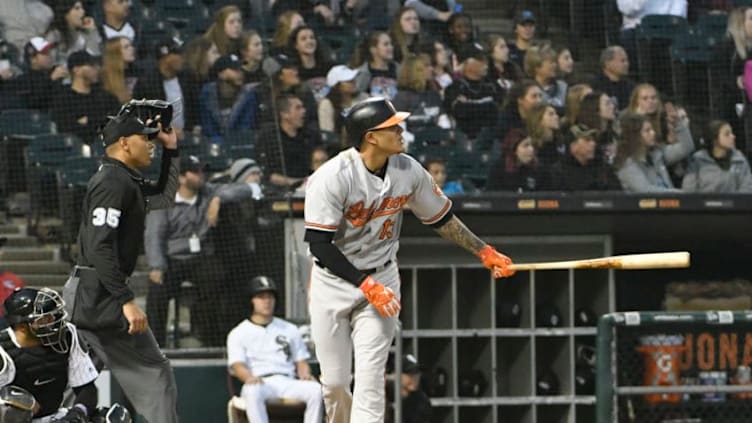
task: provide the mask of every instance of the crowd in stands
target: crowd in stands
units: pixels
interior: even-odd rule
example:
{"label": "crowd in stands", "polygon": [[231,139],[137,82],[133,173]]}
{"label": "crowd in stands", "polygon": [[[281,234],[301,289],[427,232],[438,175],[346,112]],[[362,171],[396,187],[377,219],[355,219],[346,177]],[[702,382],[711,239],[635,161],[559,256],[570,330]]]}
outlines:
{"label": "crowd in stands", "polygon": [[[176,111],[173,125],[181,138],[193,133],[220,147],[237,133],[256,134],[247,138],[265,175],[263,183],[280,191],[296,191],[311,171],[311,152],[320,147],[328,157],[349,146],[342,144],[344,116],[352,105],[370,96],[390,97],[398,109],[413,113],[405,127],[409,152],[429,163],[442,163],[449,177],[470,191],[624,190],[630,192],[678,191],[749,192],[746,137],[752,88],[752,66],[747,66],[752,32],[746,23],[752,9],[729,1],[706,1],[688,5],[686,0],[617,0],[616,5],[624,20],[618,43],[580,55],[598,56],[600,69],[589,75],[578,70],[572,51],[561,39],[540,39],[535,12],[526,9],[515,12],[511,38],[491,28],[479,28],[454,0],[367,1],[223,1],[204,4],[134,0],[7,0],[0,4],[0,33],[5,47],[0,66],[0,109],[25,108],[47,112],[60,132],[76,134],[86,144],[96,143],[98,126],[122,103],[133,98],[160,98],[172,103]],[[713,47],[712,76],[718,88],[715,114],[701,115],[690,131],[689,108],[667,93],[659,77],[635,67],[644,46],[639,34],[644,17],[654,15],[686,17],[727,15],[727,29]],[[467,173],[467,162],[480,162]],[[445,130],[445,136],[436,136],[437,128]],[[738,150],[733,134],[740,134]]]}

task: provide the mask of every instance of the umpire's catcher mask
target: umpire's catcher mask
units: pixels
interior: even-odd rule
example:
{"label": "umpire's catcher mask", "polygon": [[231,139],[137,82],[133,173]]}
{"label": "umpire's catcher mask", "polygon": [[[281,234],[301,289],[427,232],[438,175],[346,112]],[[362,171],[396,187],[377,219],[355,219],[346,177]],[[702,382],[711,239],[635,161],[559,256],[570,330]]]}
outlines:
{"label": "umpire's catcher mask", "polygon": [[34,335],[41,341],[42,345],[52,348],[56,352],[63,353],[67,352],[70,346],[66,321],[67,314],[64,307],[64,302],[61,296],[55,291],[48,288],[37,289],[31,288],[16,289],[5,301],[4,306],[7,318],[11,325],[26,323]]}
{"label": "umpire's catcher mask", "polygon": [[15,386],[10,385],[0,388],[0,422],[7,423],[28,423],[32,421],[35,399],[29,392],[22,388]]}

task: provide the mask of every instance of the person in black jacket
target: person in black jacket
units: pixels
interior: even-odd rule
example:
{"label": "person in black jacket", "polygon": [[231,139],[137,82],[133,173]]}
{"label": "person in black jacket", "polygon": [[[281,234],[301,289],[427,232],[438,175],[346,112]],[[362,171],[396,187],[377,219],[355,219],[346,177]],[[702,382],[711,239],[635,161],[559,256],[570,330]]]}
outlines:
{"label": "person in black jacket", "polygon": [[157,60],[157,68],[143,73],[134,87],[132,98],[137,99],[160,99],[172,104],[174,111],[172,125],[177,132],[178,137],[182,138],[183,130],[191,130],[193,126],[199,124],[198,111],[198,104],[188,104],[184,99],[186,90],[181,73],[184,67],[184,58],[182,54],[182,41],[176,38],[168,38],[162,40],[155,45],[155,53]]}
{"label": "person in black jacket", "polygon": [[41,37],[33,37],[24,48],[25,62],[28,66],[28,70],[14,79],[15,90],[19,98],[23,100],[27,108],[43,111],[48,111],[52,102],[54,91],[61,88],[60,81],[69,76],[67,68],[63,66],[53,66],[51,51],[54,47],[54,43],[48,41]]}
{"label": "person in black jacket", "polygon": [[551,186],[553,190],[572,191],[588,191],[621,190],[621,184],[610,166],[603,160],[596,156],[597,148],[596,138],[598,134],[598,130],[589,128],[580,124],[571,126],[567,136],[569,147],[568,154],[560,158],[558,162],[554,163],[551,168]]}
{"label": "person in black jacket", "polygon": [[[127,283],[143,245],[146,209],[166,208],[173,205],[178,184],[179,161],[175,131],[169,130],[169,108],[163,108],[158,112],[150,112],[151,108],[138,106],[132,100],[102,128],[100,135],[106,150],[99,171],[90,179],[82,206],[82,222],[78,237],[80,252],[77,263],[62,291],[70,318],[94,352],[112,372],[137,412],[150,422],[177,423],[176,403],[177,389],[169,361],[161,352],[147,322],[146,315],[134,300],[134,293]],[[159,182],[146,181],[137,169],[151,165],[154,148],[153,138],[163,146]],[[147,113],[154,117],[145,121],[138,117]],[[164,131],[161,121],[164,113]]]}
{"label": "person in black jacket", "polygon": [[454,81],[445,91],[444,108],[456,120],[458,128],[467,134],[468,138],[473,139],[483,127],[489,128],[494,126],[498,119],[498,106],[503,100],[501,90],[497,90],[495,85],[486,80],[488,65],[486,56],[482,47],[476,43],[468,43],[461,46],[457,53],[458,59],[462,65],[462,76]]}
{"label": "person in black jacket", "polygon": [[544,191],[549,187],[548,174],[539,164],[536,151],[531,139],[523,129],[511,129],[503,141],[503,155],[491,166],[486,186],[486,191],[512,191],[517,192]]}

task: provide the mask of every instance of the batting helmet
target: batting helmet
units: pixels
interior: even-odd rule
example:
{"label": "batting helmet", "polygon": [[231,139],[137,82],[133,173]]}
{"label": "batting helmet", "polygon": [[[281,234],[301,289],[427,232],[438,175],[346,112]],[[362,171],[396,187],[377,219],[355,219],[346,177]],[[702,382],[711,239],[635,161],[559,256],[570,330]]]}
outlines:
{"label": "batting helmet", "polygon": [[388,99],[380,97],[375,97],[363,101],[352,107],[346,118],[345,124],[348,140],[353,147],[359,148],[363,138],[367,132],[394,126],[405,120],[411,114],[407,112],[398,112],[393,105]]}
{"label": "batting helmet", "polygon": [[250,297],[252,297],[262,292],[273,292],[276,297],[277,293],[277,288],[276,284],[270,277],[266,276],[257,276],[252,279],[249,284],[249,289],[248,293]]}
{"label": "batting helmet", "polygon": [[33,288],[18,288],[6,299],[3,304],[8,322],[12,325],[27,323],[33,334],[41,341],[42,345],[50,347],[54,350],[61,353],[67,352],[69,347],[68,330],[65,320],[67,316],[63,299],[57,292],[48,288],[37,289]]}
{"label": "batting helmet", "polygon": [[32,394],[22,388],[12,385],[8,385],[0,388],[0,422],[9,423],[28,423],[32,421],[33,413],[33,409],[36,402]]}

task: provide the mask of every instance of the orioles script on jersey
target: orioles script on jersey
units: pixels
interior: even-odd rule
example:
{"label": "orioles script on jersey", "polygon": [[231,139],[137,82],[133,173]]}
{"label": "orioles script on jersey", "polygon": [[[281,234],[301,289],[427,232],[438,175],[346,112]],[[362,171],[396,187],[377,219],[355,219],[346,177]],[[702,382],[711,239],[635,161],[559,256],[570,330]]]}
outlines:
{"label": "orioles script on jersey", "polygon": [[368,208],[365,207],[365,203],[361,200],[350,206],[348,208],[344,215],[347,220],[355,227],[361,227],[367,223],[372,219],[384,216],[392,215],[400,212],[409,199],[409,195],[403,195],[395,197],[389,196],[383,199],[377,209],[377,200],[374,200]]}

